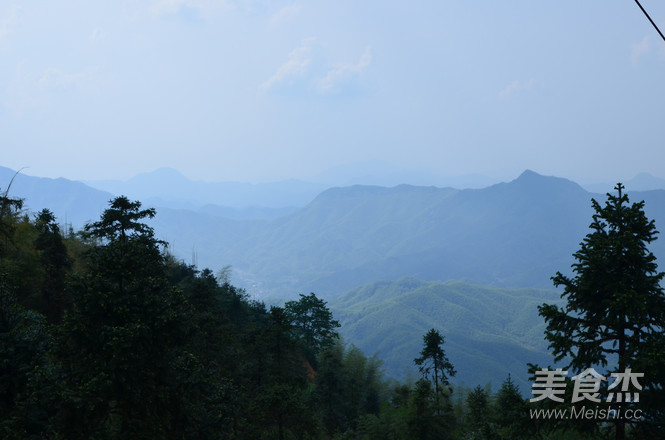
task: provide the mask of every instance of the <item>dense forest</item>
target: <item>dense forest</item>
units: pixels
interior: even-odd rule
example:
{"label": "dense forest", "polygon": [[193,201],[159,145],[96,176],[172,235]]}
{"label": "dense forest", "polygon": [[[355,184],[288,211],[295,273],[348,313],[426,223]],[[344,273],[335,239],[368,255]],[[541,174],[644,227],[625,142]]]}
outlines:
{"label": "dense forest", "polygon": [[[381,359],[369,357],[337,333],[338,324],[324,301],[311,292],[277,307],[253,300],[241,289],[231,285],[225,271],[200,270],[174,258],[145,222],[157,213],[125,197],[114,198],[98,220],[77,231],[62,231],[54,215],[46,209],[33,216],[22,210],[22,202],[5,192],[0,201],[0,437],[7,439],[516,439],[564,439],[620,437],[655,438],[660,428],[663,367],[662,340],[645,331],[641,337],[645,350],[633,345],[621,367],[649,368],[644,397],[652,404],[648,419],[637,424],[600,420],[560,420],[532,418],[533,410],[553,408],[552,400],[528,401],[509,375],[496,391],[487,383],[471,389],[450,385],[456,369],[445,353],[445,336],[433,328],[423,336],[420,356],[413,360],[422,376],[406,383],[384,377]],[[548,324],[547,336],[560,360],[589,349],[560,344],[571,326],[561,309],[543,304],[541,312]],[[575,283],[584,273],[572,280],[559,275],[555,282],[565,285],[570,296],[578,299]],[[578,366],[604,364],[600,354],[593,353]],[[642,325],[662,329],[663,318],[656,322],[638,321]],[[566,381],[566,397],[575,391],[573,381]],[[653,297],[663,297],[660,289],[652,285]],[[579,317],[587,305],[576,308]]]}

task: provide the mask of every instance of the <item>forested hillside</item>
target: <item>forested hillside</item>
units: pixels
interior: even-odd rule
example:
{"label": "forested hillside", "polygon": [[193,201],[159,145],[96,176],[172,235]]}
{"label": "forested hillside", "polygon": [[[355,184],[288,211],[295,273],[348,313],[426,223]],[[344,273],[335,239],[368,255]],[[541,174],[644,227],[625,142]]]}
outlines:
{"label": "forested hillside", "polygon": [[531,390],[525,360],[547,366],[553,361],[542,335],[545,328],[536,307],[544,302],[559,303],[559,293],[554,290],[492,288],[460,282],[436,283],[407,278],[392,282],[373,283],[350,291],[338,298],[330,301],[330,306],[342,324],[340,332],[346,340],[351,341],[368,354],[376,352],[384,361],[386,370],[402,378],[417,371],[412,362],[419,348],[413,345],[429,328],[438,328],[446,335],[448,356],[460,370],[454,381],[470,386],[491,383],[496,388],[510,374],[525,394]]}
{"label": "forested hillside", "polygon": [[[83,230],[63,234],[54,215],[47,209],[32,217],[22,210],[23,201],[5,194],[0,199],[0,436],[7,439],[368,439],[551,439],[606,438],[626,423],[607,424],[602,421],[538,418],[533,411],[550,411],[552,402],[525,400],[526,379],[510,373],[524,371],[527,361],[547,366],[542,339],[543,323],[534,318],[533,308],[546,315],[548,341],[559,341],[555,333],[569,329],[555,314],[566,314],[551,291],[488,288],[457,282],[442,284],[406,278],[394,283],[379,283],[356,289],[336,299],[337,317],[314,292],[269,308],[229,283],[227,271],[200,270],[175,259],[146,222],[155,216],[155,210],[123,197],[114,198],[98,220],[87,224]],[[633,438],[647,438],[663,426],[662,396],[657,393],[663,381],[656,352],[662,346],[660,309],[650,310],[642,347],[632,347],[630,365],[654,367],[643,391],[651,415],[637,423]],[[405,380],[386,379],[383,369],[412,363],[419,371]],[[654,293],[634,292],[654,304],[662,301],[662,289],[655,286]],[[563,383],[566,399],[576,395],[570,381]],[[368,358],[354,343],[381,353]],[[568,353],[564,347],[552,345],[561,359]],[[339,338],[340,321],[348,342]],[[657,282],[663,273],[650,277]]]}
{"label": "forested hillside", "polygon": [[[509,377],[494,397],[489,390],[453,388],[446,382],[430,382],[426,374],[416,382],[400,383],[384,379],[381,359],[366,356],[353,345],[344,345],[337,334],[338,323],[323,301],[313,293],[269,308],[228,283],[225,272],[200,271],[173,258],[145,221],[156,213],[124,197],[115,198],[99,219],[78,232],[63,237],[53,213],[44,209],[33,219],[22,212],[22,201],[5,195],[0,200],[0,435],[5,439],[204,439],[461,438],[489,425],[499,432],[533,433],[536,427],[504,417],[502,412],[524,408],[524,401]],[[482,422],[472,417],[476,398],[481,400]],[[429,356],[423,347],[420,365],[427,365]],[[443,354],[442,337],[433,349]]]}

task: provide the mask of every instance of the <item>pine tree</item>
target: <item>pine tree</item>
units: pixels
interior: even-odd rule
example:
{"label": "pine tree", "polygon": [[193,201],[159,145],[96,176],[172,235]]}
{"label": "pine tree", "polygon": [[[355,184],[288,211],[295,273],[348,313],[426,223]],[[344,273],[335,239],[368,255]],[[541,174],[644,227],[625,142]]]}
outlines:
{"label": "pine tree", "polygon": [[448,386],[449,382],[448,377],[455,376],[456,372],[452,364],[448,359],[442,347],[444,342],[444,338],[436,329],[430,329],[427,334],[423,337],[424,344],[420,357],[414,359],[415,364],[418,365],[421,372],[425,378],[431,377],[435,388],[434,388],[437,412],[439,412],[440,395],[443,386]]}
{"label": "pine tree", "polygon": [[57,323],[61,321],[63,313],[68,301],[65,295],[65,279],[72,265],[72,260],[68,255],[67,250],[54,216],[51,211],[44,209],[38,215],[35,222],[35,226],[38,234],[36,239],[35,246],[40,253],[40,262],[45,274],[44,281],[42,285],[41,292],[45,305],[44,313],[50,322]]}
{"label": "pine tree", "polygon": [[469,424],[474,435],[482,438],[485,431],[489,430],[490,398],[488,391],[482,386],[478,385],[473,390],[469,392],[466,399],[466,403],[468,410]]}
{"label": "pine tree", "polygon": [[[648,220],[644,212],[644,202],[630,204],[622,184],[616,184],[617,195],[607,194],[608,198],[604,207],[592,198],[594,213],[589,232],[574,255],[577,262],[572,265],[574,277],[565,276],[559,272],[552,278],[555,286],[564,286],[565,307],[544,304],[538,307],[547,324],[546,337],[557,361],[570,357],[570,368],[577,372],[596,365],[616,367],[611,371],[623,373],[627,369],[645,374],[643,379],[644,393],[655,400],[648,412],[663,414],[663,398],[655,396],[665,384],[662,350],[665,345],[665,296],[660,284],[665,274],[657,271],[656,258],[646,247],[658,237],[654,220]],[[615,424],[617,440],[625,438],[625,419],[616,419]]]}
{"label": "pine tree", "polygon": [[495,425],[499,438],[508,440],[527,439],[533,438],[533,434],[530,432],[526,406],[517,386],[512,380],[510,375],[502,384],[495,397],[494,410]]}
{"label": "pine tree", "polygon": [[296,338],[300,341],[302,345],[308,360],[312,366],[316,368],[317,358],[320,352],[333,345],[340,335],[334,329],[340,327],[339,322],[333,319],[332,312],[328,309],[324,300],[317,298],[313,292],[308,295],[300,294],[300,299],[297,301],[289,301],[285,303],[284,309],[292,324]]}
{"label": "pine tree", "polygon": [[125,196],[114,199],[99,221],[86,226],[86,235],[97,242],[85,256],[86,272],[71,281],[72,308],[66,315],[59,329],[54,357],[58,360],[63,380],[62,401],[57,416],[58,431],[67,438],[167,438],[186,433],[187,402],[186,397],[197,375],[198,359],[182,349],[187,340],[190,309],[181,292],[169,285],[166,275],[165,257],[161,250],[162,242],[154,238],[153,230],[141,221],[154,215],[154,210],[140,210],[140,202],[130,202]]}

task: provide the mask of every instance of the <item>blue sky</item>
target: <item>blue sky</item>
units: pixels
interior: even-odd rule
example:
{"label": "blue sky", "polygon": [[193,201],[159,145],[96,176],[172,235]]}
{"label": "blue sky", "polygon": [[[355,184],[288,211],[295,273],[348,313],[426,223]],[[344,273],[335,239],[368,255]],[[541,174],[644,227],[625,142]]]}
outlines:
{"label": "blue sky", "polygon": [[[341,164],[382,160],[410,169],[428,169],[452,175],[479,173],[497,177],[515,177],[524,169],[586,181],[627,179],[642,171],[665,178],[665,44],[632,0],[543,1],[345,1],[215,0],[9,1],[0,4],[0,164],[34,175],[78,179],[125,178],[163,166],[175,167],[189,177],[207,180],[268,181],[292,177],[304,179]],[[656,22],[665,29],[665,2],[641,0]]]}

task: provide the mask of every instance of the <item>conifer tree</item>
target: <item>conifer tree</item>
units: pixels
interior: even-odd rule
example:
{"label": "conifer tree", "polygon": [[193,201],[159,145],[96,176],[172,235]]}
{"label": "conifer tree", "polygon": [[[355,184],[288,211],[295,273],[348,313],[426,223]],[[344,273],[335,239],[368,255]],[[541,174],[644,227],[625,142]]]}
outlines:
{"label": "conifer tree", "polygon": [[67,299],[65,295],[65,282],[66,276],[72,265],[71,259],[68,255],[67,250],[54,216],[48,209],[44,209],[38,215],[35,222],[35,226],[38,234],[36,239],[35,246],[40,253],[40,262],[44,272],[44,280],[42,284],[42,294],[45,304],[44,313],[50,322],[57,323],[61,321],[64,310],[67,305]]}
{"label": "conifer tree", "polygon": [[466,402],[468,408],[469,424],[474,435],[478,436],[482,438],[484,433],[489,430],[490,412],[490,397],[488,391],[480,385],[478,385],[467,395]]}
{"label": "conifer tree", "polygon": [[59,362],[63,379],[62,400],[57,416],[59,431],[66,438],[166,438],[186,434],[187,425],[183,421],[187,415],[186,395],[189,389],[182,383],[196,377],[198,359],[182,349],[187,339],[190,310],[181,293],[168,284],[164,255],[152,229],[141,221],[154,215],[154,210],[141,210],[140,202],[130,202],[125,196],[114,199],[99,221],[86,226],[86,236],[98,242],[85,254],[86,272],[71,281],[72,308],[59,329],[54,355]]}
{"label": "conifer tree", "polygon": [[290,301],[286,302],[284,309],[292,324],[296,338],[300,341],[302,345],[308,360],[312,366],[316,367],[317,357],[321,351],[332,346],[340,335],[334,330],[340,326],[339,322],[333,319],[332,312],[328,309],[324,300],[318,298],[313,292],[308,295],[300,294],[300,299],[297,301]]}
{"label": "conifer tree", "polygon": [[533,438],[533,434],[530,429],[526,404],[519,391],[520,390],[508,374],[508,377],[497,392],[495,397],[494,410],[495,427],[500,439],[510,440],[527,439]]}
{"label": "conifer tree", "polygon": [[[648,220],[644,212],[644,202],[630,204],[623,185],[619,183],[615,188],[617,195],[609,194],[604,207],[592,198],[594,213],[590,229],[574,256],[576,263],[572,264],[573,278],[566,276],[559,272],[552,278],[555,286],[564,286],[562,296],[566,301],[564,307],[545,304],[538,307],[547,324],[546,337],[557,361],[570,358],[569,368],[577,373],[596,365],[613,367],[604,376],[608,377],[613,372],[624,373],[627,369],[644,374],[643,383],[645,397],[655,399],[647,412],[653,415],[662,415],[663,407],[662,388],[665,383],[662,350],[665,346],[665,295],[660,285],[665,273],[657,271],[656,258],[646,247],[658,237],[654,220]],[[616,439],[625,439],[625,420],[620,418],[615,421]],[[659,417],[652,415],[650,422],[656,424]],[[655,429],[663,429],[661,424]]]}
{"label": "conifer tree", "polygon": [[424,345],[419,357],[414,359],[415,364],[418,365],[421,372],[425,378],[429,378],[433,381],[437,411],[439,411],[439,398],[441,391],[441,387],[449,385],[448,377],[454,376],[456,372],[452,364],[448,359],[443,349],[444,338],[436,329],[431,329],[423,336]]}

